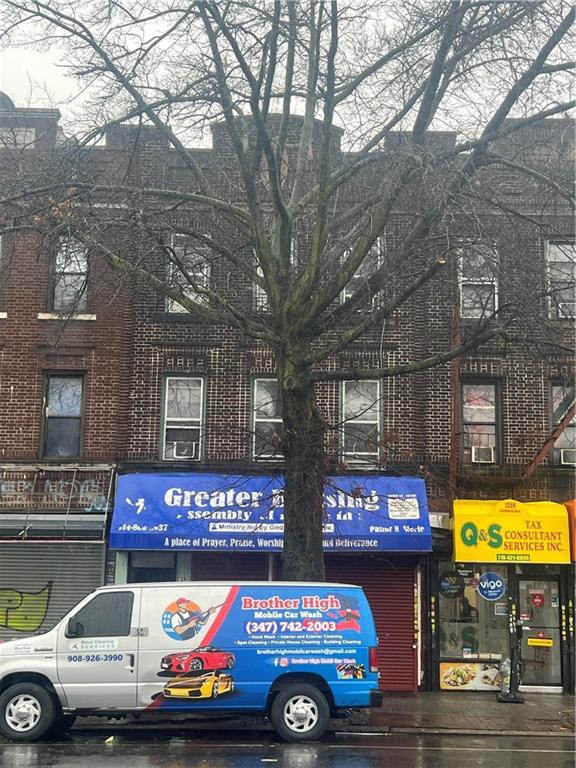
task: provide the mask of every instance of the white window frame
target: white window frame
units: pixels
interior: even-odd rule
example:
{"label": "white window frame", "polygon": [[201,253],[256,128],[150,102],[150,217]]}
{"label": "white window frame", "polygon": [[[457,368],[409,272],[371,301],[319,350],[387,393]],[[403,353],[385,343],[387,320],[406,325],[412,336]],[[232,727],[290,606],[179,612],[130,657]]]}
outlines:
{"label": "white window frame", "polygon": [[[499,306],[499,273],[500,255],[496,243],[490,240],[476,239],[460,239],[456,241],[455,250],[458,267],[458,277],[460,312],[461,318],[476,320],[481,319],[487,315],[487,304],[474,314],[465,314],[466,310],[464,303],[464,287],[475,287],[479,290],[486,286],[492,289],[491,294],[493,298],[493,309],[488,310],[490,314],[497,311]],[[471,251],[475,246],[490,249],[494,256],[494,272],[484,277],[475,276],[469,279],[465,273],[465,253]]]}
{"label": "white window frame", "polygon": [[[203,377],[190,375],[167,374],[164,379],[163,401],[161,435],[161,455],[162,461],[200,461],[203,454],[205,407],[205,381]],[[185,417],[168,417],[168,401],[170,381],[181,380],[198,382],[200,386],[200,413],[198,417],[193,416]],[[197,443],[196,455],[190,456],[167,456],[167,442],[184,442]],[[198,432],[198,441],[167,441],[167,431],[171,429],[187,429]]]}
{"label": "white window frame", "polygon": [[[567,277],[563,280],[555,279],[552,273],[553,269],[552,264],[568,263],[572,265],[572,278],[576,277],[576,244],[573,240],[565,239],[555,239],[547,241],[546,246],[547,277],[549,296],[549,317],[555,319],[572,319],[576,317],[576,290],[573,279]],[[572,294],[572,302],[559,302],[553,293],[556,291],[563,291],[566,290],[571,290]],[[552,252],[555,247],[567,255],[565,259],[551,259]],[[554,283],[558,283],[557,288],[554,288]],[[565,253],[567,249],[572,253]]]}
{"label": "white window frame", "polygon": [[[386,244],[386,234],[381,234],[375,241],[367,253],[363,261],[341,292],[340,297],[340,303],[344,303],[351,298],[360,289],[363,282],[378,269],[382,266],[384,259]],[[378,304],[378,296],[372,297],[368,311],[373,310]],[[346,260],[350,254],[351,250],[347,248],[342,255],[342,263]],[[371,262],[372,256],[375,256],[375,264],[373,264],[367,269]],[[358,311],[362,311],[361,307]]]}
{"label": "white window frame", "polygon": [[[87,307],[87,294],[89,274],[89,265],[88,254],[86,245],[73,236],[62,236],[58,240],[53,263],[53,278],[51,296],[51,308],[58,313],[83,313]],[[60,281],[65,281],[66,277],[82,278],[82,286],[71,303],[63,303],[57,302],[57,289]],[[65,251],[68,247],[74,255],[72,261],[68,260]],[[77,269],[79,257],[83,259],[84,265],[84,270]],[[60,264],[59,259],[64,259],[64,263]]]}
{"label": "white window frame", "polygon": [[[180,243],[185,243],[191,245],[189,251],[197,256],[203,262],[198,270],[188,271],[201,288],[209,288],[211,273],[211,265],[207,255],[210,248],[199,240],[185,234],[175,233],[170,236],[169,246],[185,265],[188,258],[185,253],[178,253],[184,249]],[[184,295],[198,304],[205,305],[209,304],[209,298],[204,294],[200,293],[186,281],[179,268],[171,259],[168,264],[168,270],[167,279],[169,284],[175,283],[180,289]],[[166,296],[165,311],[169,314],[189,314],[189,310],[173,298]],[[182,285],[179,284],[179,277],[182,281]]]}
{"label": "white window frame", "polygon": [[[379,460],[380,454],[380,443],[382,434],[381,403],[381,395],[382,385],[380,379],[369,379],[356,381],[343,381],[340,386],[341,418],[342,429],[341,452],[343,460],[349,463],[372,463]],[[367,412],[355,416],[349,416],[347,410],[347,387],[369,384],[376,384],[376,395],[373,401],[376,405],[376,415],[367,419]],[[377,432],[376,449],[370,452],[366,451],[346,451],[346,430],[349,425],[375,425]]]}
{"label": "white window frame", "polygon": [[276,385],[276,401],[278,398],[278,382],[274,377],[268,376],[259,376],[252,379],[252,426],[251,424],[252,438],[251,453],[254,461],[278,461],[284,458],[281,450],[275,453],[263,454],[256,454],[256,447],[257,425],[261,423],[264,424],[282,424],[284,419],[280,416],[262,418],[258,417],[256,406],[257,400],[257,391],[259,383],[264,381],[268,382],[274,382]]}

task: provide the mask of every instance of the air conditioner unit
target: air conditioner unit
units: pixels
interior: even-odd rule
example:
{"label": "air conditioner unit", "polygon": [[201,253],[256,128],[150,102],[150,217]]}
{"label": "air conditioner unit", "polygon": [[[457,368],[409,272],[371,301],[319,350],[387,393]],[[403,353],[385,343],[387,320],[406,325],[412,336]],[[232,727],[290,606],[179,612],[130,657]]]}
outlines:
{"label": "air conditioner unit", "polygon": [[471,451],[471,463],[482,463],[491,464],[495,462],[495,446],[472,446]]}
{"label": "air conditioner unit", "polygon": [[571,466],[576,465],[576,448],[564,448],[560,450],[560,465],[569,465]]}
{"label": "air conditioner unit", "polygon": [[568,319],[572,319],[576,317],[576,304],[573,302],[564,302],[558,304],[558,317]]}
{"label": "air conditioner unit", "polygon": [[183,441],[174,441],[174,458],[189,459],[194,459],[198,458],[199,442]]}

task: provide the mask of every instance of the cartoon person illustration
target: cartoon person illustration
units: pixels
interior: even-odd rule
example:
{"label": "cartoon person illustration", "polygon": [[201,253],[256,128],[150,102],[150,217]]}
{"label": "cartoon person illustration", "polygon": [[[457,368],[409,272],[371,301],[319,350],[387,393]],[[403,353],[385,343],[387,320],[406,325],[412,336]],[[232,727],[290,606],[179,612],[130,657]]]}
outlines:
{"label": "cartoon person illustration", "polygon": [[198,634],[203,626],[204,626],[215,609],[211,606],[205,613],[195,610],[189,611],[188,600],[185,598],[180,598],[176,601],[178,609],[173,615],[171,621],[172,629],[184,640],[191,638]]}
{"label": "cartoon person illustration", "polygon": [[187,640],[196,636],[206,624],[211,616],[220,606],[211,606],[207,611],[202,611],[198,605],[192,601],[184,597],[180,597],[171,605],[166,610],[162,619],[163,628],[168,635],[175,639],[182,640]]}

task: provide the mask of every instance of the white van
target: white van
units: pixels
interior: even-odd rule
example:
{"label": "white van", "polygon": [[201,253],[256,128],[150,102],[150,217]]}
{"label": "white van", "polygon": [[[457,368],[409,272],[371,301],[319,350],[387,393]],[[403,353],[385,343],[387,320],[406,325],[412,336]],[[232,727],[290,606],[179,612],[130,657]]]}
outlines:
{"label": "white van", "polygon": [[148,712],[227,713],[268,715],[280,737],[290,741],[317,739],[325,732],[329,718],[347,709],[382,705],[382,695],[378,689],[377,642],[373,618],[367,600],[360,587],[342,584],[275,582],[209,583],[179,582],[101,587],[88,596],[47,633],[0,644],[0,733],[13,740],[33,741],[71,726],[77,714],[113,715]]}

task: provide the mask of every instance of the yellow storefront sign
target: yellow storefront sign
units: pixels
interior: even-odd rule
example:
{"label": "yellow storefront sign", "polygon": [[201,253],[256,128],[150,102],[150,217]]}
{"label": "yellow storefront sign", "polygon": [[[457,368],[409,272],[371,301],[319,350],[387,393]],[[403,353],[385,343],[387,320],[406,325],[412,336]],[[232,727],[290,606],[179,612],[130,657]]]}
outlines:
{"label": "yellow storefront sign", "polygon": [[527,638],[527,646],[548,647],[553,647],[553,638]]}
{"label": "yellow storefront sign", "polygon": [[570,543],[567,511],[565,506],[552,502],[540,502],[522,503],[511,499],[501,500],[454,500],[454,558],[456,562],[491,562],[570,563]]}

